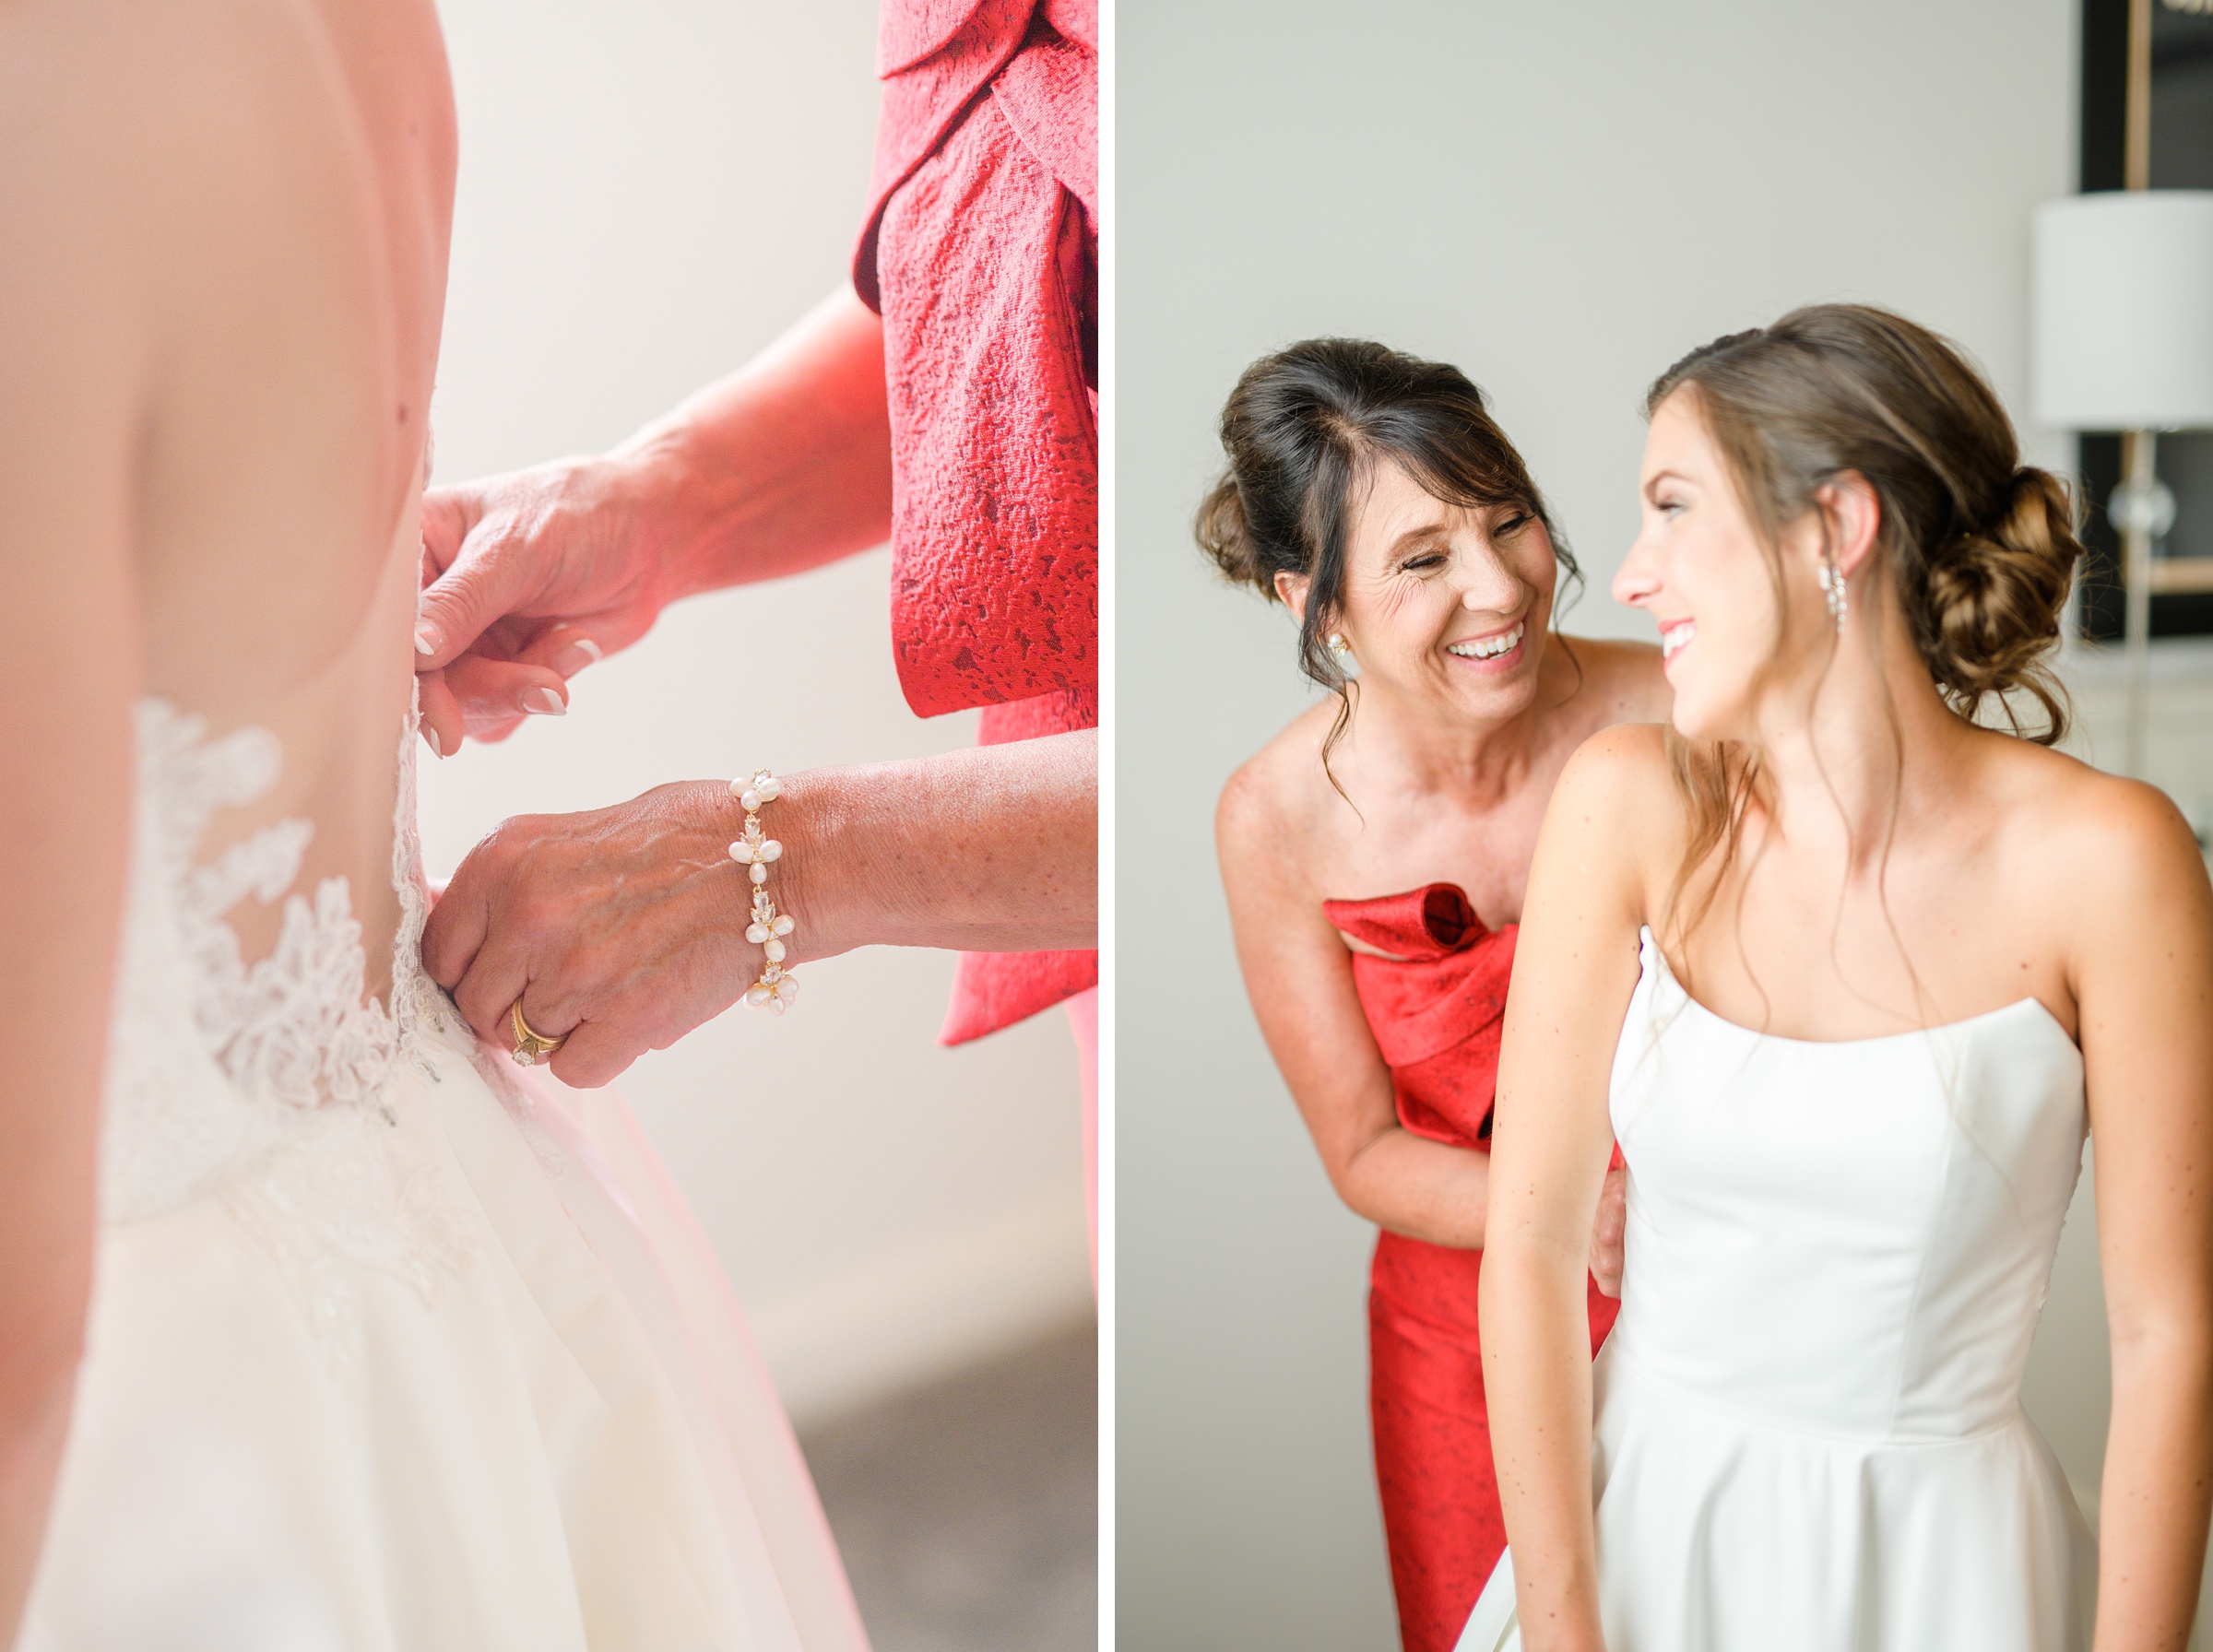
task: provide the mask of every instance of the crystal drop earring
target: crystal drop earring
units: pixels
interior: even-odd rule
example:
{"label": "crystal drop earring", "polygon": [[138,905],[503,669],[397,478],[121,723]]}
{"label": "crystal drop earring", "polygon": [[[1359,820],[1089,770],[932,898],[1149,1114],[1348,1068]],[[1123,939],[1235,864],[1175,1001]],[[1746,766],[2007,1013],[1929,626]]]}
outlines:
{"label": "crystal drop earring", "polygon": [[1848,607],[1848,596],[1845,578],[1836,565],[1832,552],[1825,551],[1823,562],[1817,570],[1817,579],[1824,595],[1828,613],[1833,620],[1840,639],[1843,632]]}

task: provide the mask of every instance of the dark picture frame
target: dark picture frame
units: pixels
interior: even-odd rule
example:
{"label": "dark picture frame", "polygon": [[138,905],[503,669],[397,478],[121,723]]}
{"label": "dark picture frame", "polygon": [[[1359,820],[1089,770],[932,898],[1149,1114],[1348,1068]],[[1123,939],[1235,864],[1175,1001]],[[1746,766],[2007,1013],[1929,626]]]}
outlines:
{"label": "dark picture frame", "polygon": [[[2152,16],[2150,188],[2213,189],[2213,15],[2184,13],[2154,0]],[[2087,194],[2124,188],[2130,0],[2082,0],[2079,189]],[[2090,642],[2117,642],[2123,634],[2124,595],[2119,577],[2121,549],[2105,507],[2122,475],[2122,442],[2118,432],[2079,435],[2077,465],[2087,505],[2082,538],[2089,556],[2078,586],[2081,635]],[[2177,525],[2154,553],[2213,558],[2213,432],[2187,432],[2160,436],[2157,469],[2178,497]],[[2150,631],[2154,637],[2213,634],[2213,593],[2155,593],[2150,599]]]}

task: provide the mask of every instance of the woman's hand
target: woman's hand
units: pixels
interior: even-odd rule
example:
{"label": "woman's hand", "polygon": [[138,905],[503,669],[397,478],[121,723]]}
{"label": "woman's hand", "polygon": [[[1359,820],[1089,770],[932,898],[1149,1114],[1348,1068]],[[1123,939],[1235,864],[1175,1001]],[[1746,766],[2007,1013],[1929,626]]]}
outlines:
{"label": "woman's hand", "polygon": [[[753,884],[727,853],[745,817],[727,781],[669,785],[616,807],[571,815],[522,817],[503,823],[463,861],[430,915],[423,944],[423,964],[482,1037],[510,1043],[509,1008],[518,1001],[534,1031],[568,1039],[550,1064],[562,1081],[586,1089],[610,1081],[646,1050],[664,1047],[733,1004],[760,974],[765,951],[744,938]],[[785,846],[764,887],[797,926],[785,941],[790,968],[870,943],[1009,951],[1092,947],[1096,934],[1096,734],[1087,731],[949,753],[920,761],[787,775],[761,816],[763,831]]]}
{"label": "woman's hand", "polygon": [[503,823],[465,859],[430,914],[423,943],[423,964],[481,1037],[510,1044],[509,1008],[519,1001],[532,1029],[568,1040],[551,1059],[556,1077],[583,1089],[609,1082],[648,1049],[663,1048],[734,1003],[758,971],[761,953],[742,941],[751,884],[726,851],[741,820],[726,782],[704,781],[661,786],[621,806],[578,814],[516,818]]}
{"label": "woman's hand", "polygon": [[692,397],[606,456],[570,458],[426,494],[422,511],[424,551],[418,646],[424,737],[443,756],[457,752],[464,736],[503,739],[527,715],[565,712],[569,677],[645,635],[666,603],[692,593],[791,573],[882,543],[890,531],[891,457],[881,323],[846,286],[818,305],[752,362]]}
{"label": "woman's hand", "polygon": [[664,572],[668,521],[653,476],[633,458],[578,456],[427,493],[422,504],[422,582],[416,638],[424,736],[441,755],[458,750],[464,734],[487,742],[503,739],[527,715],[565,713],[568,677],[644,636],[669,598]]}
{"label": "woman's hand", "polygon": [[1609,1168],[1603,1185],[1590,1247],[1589,1268],[1602,1293],[1617,1300],[1621,1293],[1625,1260],[1627,1168],[1617,1166]]}

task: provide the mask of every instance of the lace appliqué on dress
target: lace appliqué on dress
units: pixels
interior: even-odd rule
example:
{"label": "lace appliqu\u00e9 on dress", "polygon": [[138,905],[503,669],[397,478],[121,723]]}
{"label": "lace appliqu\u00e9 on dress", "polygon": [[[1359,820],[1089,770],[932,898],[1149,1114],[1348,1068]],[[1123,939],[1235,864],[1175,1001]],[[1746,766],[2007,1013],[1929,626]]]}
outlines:
{"label": "lace appliqu\u00e9 on dress", "polygon": [[[311,898],[289,891],[314,831],[310,821],[287,819],[263,829],[204,867],[194,858],[214,813],[265,796],[280,773],[281,748],[269,731],[247,726],[210,741],[203,719],[150,698],[136,707],[138,768],[132,873],[111,1047],[103,1139],[106,1219],[138,1221],[215,1193],[264,1244],[296,1294],[342,1388],[359,1390],[364,1272],[396,1279],[433,1305],[441,1280],[468,1260],[467,1228],[445,1201],[434,1162],[401,1171],[397,1124],[385,1092],[403,1060],[433,1076],[420,1034],[459,1019],[420,967],[419,950],[428,907],[416,829],[411,713],[402,732],[393,855],[394,887],[403,910],[393,959],[392,1009],[364,996],[366,957],[345,878],[322,879]],[[266,903],[285,896],[278,942],[270,956],[248,967],[225,914],[249,893]]]}

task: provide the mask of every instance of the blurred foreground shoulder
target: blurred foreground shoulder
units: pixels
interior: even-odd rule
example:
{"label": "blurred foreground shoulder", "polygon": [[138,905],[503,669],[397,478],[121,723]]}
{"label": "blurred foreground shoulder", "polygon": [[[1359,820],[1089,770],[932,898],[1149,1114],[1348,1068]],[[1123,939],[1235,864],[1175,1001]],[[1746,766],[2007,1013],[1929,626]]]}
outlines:
{"label": "blurred foreground shoulder", "polygon": [[1627,900],[1649,880],[1645,874],[1673,861],[1680,850],[1685,812],[1664,745],[1665,726],[1658,724],[1619,723],[1604,728],[1582,742],[1565,766],[1544,817],[1536,864],[1555,877],[1572,866],[1578,881],[1615,889]]}
{"label": "blurred foreground shoulder", "polygon": [[1604,727],[1580,743],[1563,770],[1554,796],[1552,810],[1575,809],[1613,820],[1628,820],[1658,805],[1666,806],[1675,796],[1665,744],[1666,725],[1649,722],[1620,722]]}

